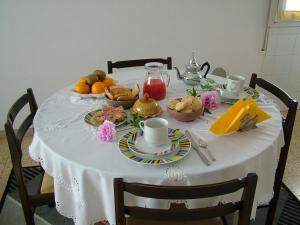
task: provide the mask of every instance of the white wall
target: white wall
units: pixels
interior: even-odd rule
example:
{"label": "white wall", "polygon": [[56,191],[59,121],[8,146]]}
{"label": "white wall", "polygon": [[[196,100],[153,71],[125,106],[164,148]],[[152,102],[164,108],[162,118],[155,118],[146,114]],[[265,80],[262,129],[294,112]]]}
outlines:
{"label": "white wall", "polygon": [[172,56],[174,65],[183,66],[188,60],[193,50],[200,62],[209,61],[212,66],[222,66],[230,73],[248,76],[253,72],[260,72],[262,59],[259,51],[261,47],[264,33],[268,0],[168,0],[83,0],[79,1],[71,0],[50,0],[46,1],[34,0],[19,1],[11,0],[0,0],[0,130],[2,130],[8,108],[17,97],[24,93],[27,87],[32,87],[39,103],[58,89],[76,81],[81,76],[89,73],[98,68],[106,68],[106,61],[147,57]]}
{"label": "white wall", "polygon": [[300,27],[274,27],[270,29],[268,45],[266,55],[263,61],[262,73],[264,78],[274,83],[286,91],[294,98],[300,100]]}

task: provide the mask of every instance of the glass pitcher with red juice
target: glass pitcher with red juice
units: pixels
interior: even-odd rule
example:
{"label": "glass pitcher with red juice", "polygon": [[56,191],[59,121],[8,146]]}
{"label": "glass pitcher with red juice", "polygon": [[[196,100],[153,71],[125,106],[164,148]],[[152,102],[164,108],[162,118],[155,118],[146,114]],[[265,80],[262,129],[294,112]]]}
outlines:
{"label": "glass pitcher with red juice", "polygon": [[145,64],[145,68],[147,72],[146,78],[144,84],[143,90],[143,94],[148,93],[151,99],[152,98],[156,100],[161,100],[165,98],[166,94],[166,90],[169,85],[170,79],[170,75],[163,71],[163,63],[152,62],[150,63]]}

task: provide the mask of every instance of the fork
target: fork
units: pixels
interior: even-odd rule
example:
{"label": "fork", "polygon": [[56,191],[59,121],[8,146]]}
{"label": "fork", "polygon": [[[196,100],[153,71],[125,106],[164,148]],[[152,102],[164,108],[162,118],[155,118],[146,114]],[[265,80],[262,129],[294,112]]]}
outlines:
{"label": "fork", "polygon": [[211,159],[212,161],[216,161],[216,159],[211,152],[207,147],[208,146],[207,142],[202,139],[203,138],[198,137],[198,141],[197,139],[198,144],[201,148],[205,149],[208,155]]}
{"label": "fork", "polygon": [[191,133],[187,130],[186,129],[185,134],[190,140],[192,145],[192,146],[195,150],[198,155],[199,155],[202,160],[207,166],[211,165],[211,163],[200,149],[200,147],[193,137]]}

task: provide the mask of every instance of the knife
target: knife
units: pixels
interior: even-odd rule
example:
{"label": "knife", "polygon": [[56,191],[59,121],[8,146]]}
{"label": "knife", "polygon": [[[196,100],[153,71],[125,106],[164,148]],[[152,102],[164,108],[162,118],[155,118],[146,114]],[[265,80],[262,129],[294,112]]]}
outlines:
{"label": "knife", "polygon": [[211,165],[210,161],[208,160],[206,156],[202,153],[198,144],[195,140],[191,134],[187,129],[185,132],[186,136],[190,139],[192,146],[196,151],[197,153],[205,164],[209,166],[210,165]]}
{"label": "knife", "polygon": [[198,137],[198,144],[201,148],[205,149],[207,154],[210,158],[212,161],[216,161],[216,159],[208,148],[208,146],[207,142],[202,139],[203,138]]}

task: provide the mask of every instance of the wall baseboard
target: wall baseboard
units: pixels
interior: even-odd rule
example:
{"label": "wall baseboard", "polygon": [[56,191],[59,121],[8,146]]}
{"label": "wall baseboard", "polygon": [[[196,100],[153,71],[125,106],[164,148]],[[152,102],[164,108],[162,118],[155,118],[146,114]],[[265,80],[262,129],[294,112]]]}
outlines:
{"label": "wall baseboard", "polygon": [[5,131],[4,130],[0,130],[0,136],[1,140],[2,138],[6,138]]}

